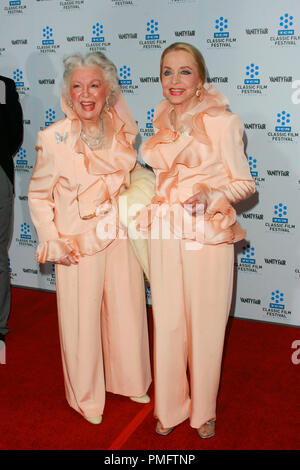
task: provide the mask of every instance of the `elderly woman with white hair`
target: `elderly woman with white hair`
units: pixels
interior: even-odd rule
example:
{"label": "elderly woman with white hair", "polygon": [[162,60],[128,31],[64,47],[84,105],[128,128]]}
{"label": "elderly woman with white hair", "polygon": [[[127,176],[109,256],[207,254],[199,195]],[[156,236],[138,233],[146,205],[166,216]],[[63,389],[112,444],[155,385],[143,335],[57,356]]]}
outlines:
{"label": "elderly woman with white hair", "polygon": [[131,172],[136,166],[136,152],[133,146],[137,132],[137,128],[119,88],[116,67],[101,53],[96,52],[86,56],[74,55],[64,60],[65,70],[61,105],[66,117],[39,132],[37,140],[37,158],[29,189],[29,203],[31,215],[39,237],[39,243],[36,254],[39,263],[51,262],[55,263],[59,328],[66,397],[70,406],[93,424],[101,424],[106,391],[127,396],[140,403],[146,403],[150,400],[146,393],[151,382],[147,322],[143,272],[118,216],[118,197],[129,185]]}

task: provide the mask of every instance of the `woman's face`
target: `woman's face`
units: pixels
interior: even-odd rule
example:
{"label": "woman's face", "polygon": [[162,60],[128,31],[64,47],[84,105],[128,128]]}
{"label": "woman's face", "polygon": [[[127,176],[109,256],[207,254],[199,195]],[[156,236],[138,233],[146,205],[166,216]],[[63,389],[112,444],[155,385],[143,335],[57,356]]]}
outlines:
{"label": "woman's face", "polygon": [[76,67],[73,71],[70,78],[70,96],[73,103],[73,109],[81,120],[97,121],[105,105],[108,94],[108,87],[104,82],[101,70],[98,66],[88,66],[86,67]]}
{"label": "woman's face", "polygon": [[193,57],[189,52],[182,50],[168,52],[163,60],[161,81],[164,95],[172,105],[181,107],[187,109],[192,103],[192,102],[197,100],[195,93],[197,89],[201,87],[202,83],[199,76],[197,65]]}

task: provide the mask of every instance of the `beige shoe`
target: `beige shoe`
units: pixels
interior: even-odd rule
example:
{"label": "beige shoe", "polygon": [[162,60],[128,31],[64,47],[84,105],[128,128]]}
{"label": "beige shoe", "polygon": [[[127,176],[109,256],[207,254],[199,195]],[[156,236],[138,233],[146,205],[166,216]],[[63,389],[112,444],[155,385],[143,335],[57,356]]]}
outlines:
{"label": "beige shoe", "polygon": [[215,434],[215,420],[209,420],[198,429],[197,430],[198,435],[203,439],[210,438],[214,436]]}
{"label": "beige shoe", "polygon": [[86,420],[92,424],[101,424],[102,420],[102,415],[95,417],[85,417]]}
{"label": "beige shoe", "polygon": [[138,403],[145,404],[149,403],[150,402],[150,398],[146,393],[144,396],[140,397],[130,397],[131,400]]}

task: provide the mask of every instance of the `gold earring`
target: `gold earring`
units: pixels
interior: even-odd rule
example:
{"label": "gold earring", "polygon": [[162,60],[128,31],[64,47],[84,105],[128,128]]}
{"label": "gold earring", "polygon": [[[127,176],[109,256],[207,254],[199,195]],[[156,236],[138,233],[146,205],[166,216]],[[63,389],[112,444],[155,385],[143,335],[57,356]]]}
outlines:
{"label": "gold earring", "polygon": [[195,93],[197,97],[200,97],[202,93],[202,88],[197,88],[196,93]]}

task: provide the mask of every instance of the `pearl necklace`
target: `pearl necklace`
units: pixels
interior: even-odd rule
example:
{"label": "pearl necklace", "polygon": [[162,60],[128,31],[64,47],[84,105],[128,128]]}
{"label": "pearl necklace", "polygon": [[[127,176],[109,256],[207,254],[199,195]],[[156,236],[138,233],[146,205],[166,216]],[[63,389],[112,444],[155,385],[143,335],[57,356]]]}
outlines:
{"label": "pearl necklace", "polygon": [[102,144],[103,146],[104,140],[104,129],[103,120],[104,119],[100,118],[100,130],[96,137],[92,137],[86,134],[82,131],[81,130],[80,136],[82,139],[88,146],[91,150],[93,150],[98,147]]}

